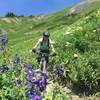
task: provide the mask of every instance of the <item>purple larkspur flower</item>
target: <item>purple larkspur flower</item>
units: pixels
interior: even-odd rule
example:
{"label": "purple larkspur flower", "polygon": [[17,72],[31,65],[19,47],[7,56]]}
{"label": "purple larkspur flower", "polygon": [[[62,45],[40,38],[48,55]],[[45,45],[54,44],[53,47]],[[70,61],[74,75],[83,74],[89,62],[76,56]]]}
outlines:
{"label": "purple larkspur flower", "polygon": [[56,72],[59,77],[64,77],[64,73],[63,69],[62,69],[60,64],[57,64],[56,67]]}
{"label": "purple larkspur flower", "polygon": [[42,92],[42,91],[46,90],[47,80],[43,77],[41,78],[40,78],[32,82],[35,86],[36,84],[37,90]]}
{"label": "purple larkspur flower", "polygon": [[32,81],[33,75],[29,75],[29,73],[26,77],[27,81]]}
{"label": "purple larkspur flower", "polygon": [[3,36],[1,40],[1,45],[4,46],[6,45],[8,41],[7,38],[3,38]]}
{"label": "purple larkspur flower", "polygon": [[42,97],[38,95],[37,95],[36,91],[34,91],[33,87],[32,87],[30,92],[28,96],[30,98],[28,99],[35,100],[42,100]]}
{"label": "purple larkspur flower", "polygon": [[4,67],[0,69],[1,73],[5,73],[9,71],[9,68],[6,66],[4,66]]}
{"label": "purple larkspur flower", "polygon": [[41,88],[39,89],[46,90],[47,82],[48,81],[44,78],[42,78],[40,82],[40,86]]}
{"label": "purple larkspur flower", "polygon": [[27,96],[31,99],[35,96],[33,95],[35,94],[31,93]]}
{"label": "purple larkspur flower", "polygon": [[33,91],[31,91],[28,96],[30,99],[35,98],[33,97],[37,94]]}
{"label": "purple larkspur flower", "polygon": [[17,54],[13,62],[13,66],[16,67],[20,62],[20,58]]}
{"label": "purple larkspur flower", "polygon": [[[32,70],[30,66],[27,64],[24,65],[27,71],[27,77],[26,75],[27,85],[30,90],[30,91],[29,95],[28,95],[31,100],[42,100],[42,97],[38,95],[37,94],[46,90],[46,87],[48,83],[47,82],[48,76],[48,72],[46,71],[42,71],[38,69],[39,70]],[[39,72],[41,75],[42,76],[37,79],[36,76]]]}
{"label": "purple larkspur flower", "polygon": [[42,100],[42,97],[40,96],[36,95],[31,99],[34,100]]}
{"label": "purple larkspur flower", "polygon": [[24,64],[24,66],[27,72],[29,69],[31,69],[31,68],[29,64]]}
{"label": "purple larkspur flower", "polygon": [[28,81],[27,82],[27,87],[31,89],[32,87],[33,86],[34,86],[32,82]]}
{"label": "purple larkspur flower", "polygon": [[31,69],[30,68],[27,72],[26,80],[28,81],[32,81],[33,77],[35,74],[35,72]]}
{"label": "purple larkspur flower", "polygon": [[20,80],[16,80],[17,84],[21,84],[23,82]]}
{"label": "purple larkspur flower", "polygon": [[31,92],[30,91],[29,97],[28,95],[29,99],[34,100],[42,100],[42,97]]}
{"label": "purple larkspur flower", "polygon": [[35,73],[32,69],[29,69],[28,71],[28,75],[29,75],[33,76]]}

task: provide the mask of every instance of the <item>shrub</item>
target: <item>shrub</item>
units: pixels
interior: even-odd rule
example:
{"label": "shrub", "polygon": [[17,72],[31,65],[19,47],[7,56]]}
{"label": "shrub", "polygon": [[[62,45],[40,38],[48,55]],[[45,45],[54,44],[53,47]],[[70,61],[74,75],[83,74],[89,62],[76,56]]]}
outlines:
{"label": "shrub", "polygon": [[79,52],[84,53],[84,52],[89,50],[89,45],[88,41],[79,39],[78,41],[78,38],[75,42],[75,47]]}
{"label": "shrub", "polygon": [[[69,74],[70,80],[71,78],[72,84],[74,89],[78,89],[78,91],[83,92],[91,93],[99,91],[100,87],[100,83],[99,85],[100,79],[100,72],[99,74],[100,70],[99,65],[98,67],[99,62],[96,66],[98,66],[95,70],[94,68],[90,66],[91,62],[90,64],[90,60],[89,60],[88,60],[88,56],[86,57],[87,56],[80,58],[73,64],[73,65]],[[94,61],[97,63],[97,60]],[[88,63],[87,60],[88,62],[89,61],[89,65]],[[91,65],[94,66],[94,65],[95,64]]]}

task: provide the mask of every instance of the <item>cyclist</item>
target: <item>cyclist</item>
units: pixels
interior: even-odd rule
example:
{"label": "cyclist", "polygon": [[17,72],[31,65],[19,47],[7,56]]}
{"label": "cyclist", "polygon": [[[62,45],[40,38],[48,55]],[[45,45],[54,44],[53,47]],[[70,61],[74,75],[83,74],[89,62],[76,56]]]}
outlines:
{"label": "cyclist", "polygon": [[[56,56],[55,50],[53,46],[53,43],[49,37],[50,37],[50,33],[48,32],[44,32],[43,35],[43,37],[39,39],[35,46],[33,47],[32,51],[35,52],[37,48],[39,50],[41,51],[39,52],[50,54],[50,51],[52,51],[54,56],[55,54]],[[37,59],[38,63],[39,63],[41,59],[41,55],[38,55]],[[49,56],[47,56],[46,59],[47,64],[48,64]],[[46,65],[46,67],[47,67],[47,66]]]}

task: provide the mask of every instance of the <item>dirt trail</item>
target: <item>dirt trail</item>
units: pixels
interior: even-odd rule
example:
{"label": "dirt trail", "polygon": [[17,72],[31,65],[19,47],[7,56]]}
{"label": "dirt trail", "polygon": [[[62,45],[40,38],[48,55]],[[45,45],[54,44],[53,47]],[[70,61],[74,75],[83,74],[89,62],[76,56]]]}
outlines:
{"label": "dirt trail", "polygon": [[53,82],[53,80],[49,79],[48,81],[49,85],[48,83],[46,90],[48,93],[52,93],[50,92],[54,93],[52,92],[56,90],[54,89],[58,89],[62,91],[64,95],[67,95],[65,96],[69,99],[67,100],[100,100],[100,93],[97,94],[93,96],[85,97],[87,96],[80,97],[74,93],[73,94],[72,90],[70,90],[66,85],[65,87],[61,85],[58,84],[58,82]]}
{"label": "dirt trail", "polygon": [[[54,92],[57,87],[58,89],[63,91],[64,95],[67,95],[65,96],[69,99],[67,100],[73,100],[75,99],[71,99],[70,93],[71,95],[71,90],[70,90],[66,87],[64,88],[61,86],[56,82],[54,83],[53,81],[49,81],[49,85],[48,83],[46,90],[48,93],[52,92],[53,94],[53,90]],[[66,91],[66,92],[65,93],[65,91]]]}

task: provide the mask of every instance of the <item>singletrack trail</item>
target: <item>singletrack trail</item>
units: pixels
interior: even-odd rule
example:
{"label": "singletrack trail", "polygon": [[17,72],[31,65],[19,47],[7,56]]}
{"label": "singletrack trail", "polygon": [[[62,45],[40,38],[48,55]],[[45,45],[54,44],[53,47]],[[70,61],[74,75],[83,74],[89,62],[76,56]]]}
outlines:
{"label": "singletrack trail", "polygon": [[[97,96],[88,96],[90,97],[84,96],[80,96],[76,94],[70,89],[66,86],[60,85],[57,81],[53,81],[55,80],[51,78],[51,75],[53,74],[49,73],[50,74],[51,74],[49,77],[48,82],[48,84],[46,90],[47,93],[53,93],[55,91],[62,91],[62,92],[68,99],[66,100],[100,100],[100,95],[98,94],[95,95]],[[51,100],[53,100],[52,98]]]}

